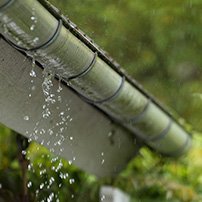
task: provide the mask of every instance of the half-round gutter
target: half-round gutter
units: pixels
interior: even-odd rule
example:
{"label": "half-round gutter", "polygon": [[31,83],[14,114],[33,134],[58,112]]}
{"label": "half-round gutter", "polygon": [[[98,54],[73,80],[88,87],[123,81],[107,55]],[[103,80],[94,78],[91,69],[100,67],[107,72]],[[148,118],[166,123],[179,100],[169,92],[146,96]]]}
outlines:
{"label": "half-round gutter", "polygon": [[90,40],[86,40],[86,36],[81,33],[73,23],[58,14],[57,11],[50,7],[45,7],[36,0],[0,0],[0,31],[9,42],[16,48],[34,58],[45,68],[53,68],[56,75],[68,84],[78,94],[86,101],[94,105],[107,114],[114,120],[128,129],[141,138],[148,145],[160,153],[171,156],[178,156],[189,150],[191,143],[191,139],[187,132],[149,95],[135,82],[131,81],[122,71],[116,68],[118,65],[111,59],[106,57],[100,49],[96,48]]}

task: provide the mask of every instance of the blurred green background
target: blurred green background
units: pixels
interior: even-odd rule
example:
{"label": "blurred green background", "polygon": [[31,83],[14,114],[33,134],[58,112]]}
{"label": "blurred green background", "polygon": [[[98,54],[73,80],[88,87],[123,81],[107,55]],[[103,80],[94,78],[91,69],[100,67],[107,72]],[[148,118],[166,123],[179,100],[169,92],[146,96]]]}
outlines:
{"label": "blurred green background", "polygon": [[[147,90],[157,98],[174,114],[179,114],[182,118],[178,119],[193,133],[193,148],[187,155],[179,159],[165,159],[144,148],[140,152],[139,156],[132,161],[125,171],[114,179],[105,179],[99,180],[70,165],[65,161],[54,157],[44,148],[32,142],[26,149],[25,159],[24,160],[16,142],[16,135],[4,126],[0,126],[0,202],[9,201],[22,201],[23,194],[27,191],[31,201],[45,201],[52,193],[61,201],[82,201],[95,202],[99,200],[98,194],[99,188],[102,184],[112,184],[121,188],[132,196],[133,201],[149,202],[168,201],[177,202],[202,201],[202,138],[201,134],[202,128],[202,87],[200,83],[202,76],[202,59],[201,55],[202,49],[202,0],[102,0],[98,1],[92,0],[51,0],[51,2],[73,21],[97,43],[121,64],[125,70],[144,86]],[[54,176],[54,182],[48,189],[44,183],[49,182]],[[50,168],[59,166],[62,161],[63,165],[58,172]],[[29,169],[22,171],[25,163],[31,165]],[[23,183],[28,184],[29,189],[23,188]]]}

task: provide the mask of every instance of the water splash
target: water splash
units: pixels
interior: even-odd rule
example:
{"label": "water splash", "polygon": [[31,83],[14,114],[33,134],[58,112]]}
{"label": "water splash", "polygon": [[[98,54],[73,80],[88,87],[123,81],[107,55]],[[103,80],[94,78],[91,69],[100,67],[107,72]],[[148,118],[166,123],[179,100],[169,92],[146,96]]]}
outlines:
{"label": "water splash", "polygon": [[[58,88],[55,93],[53,90],[54,84],[53,79],[54,81],[54,69],[48,68],[43,71],[43,77],[42,90],[44,97],[44,103],[42,107],[42,112],[41,119],[36,123],[32,133],[29,136],[29,142],[34,140],[39,142],[39,138],[42,145],[49,147],[51,152],[55,152],[56,148],[60,156],[64,150],[63,144],[67,137],[68,137],[67,141],[72,141],[74,140],[73,136],[64,136],[63,133],[68,130],[68,123],[72,122],[73,118],[70,115],[70,111],[71,109],[67,103],[65,110],[61,110],[59,106],[62,101],[61,92],[63,90],[60,81],[59,82]],[[57,156],[50,159],[50,164],[51,162],[50,168],[53,172],[58,173],[59,177],[64,180],[68,180],[69,184],[75,183],[75,179],[70,177],[68,173],[61,170],[64,166],[61,159]],[[38,196],[40,192],[46,189],[50,189],[54,184],[61,188],[62,184],[56,181],[52,175],[50,178],[43,181],[38,187],[36,191],[36,196]],[[53,110],[54,110],[54,116],[58,116],[57,122],[53,123],[52,127],[47,129],[42,127],[44,121],[48,121],[52,119]],[[39,175],[46,178],[49,172],[46,167],[42,163],[38,163]],[[34,80],[37,76],[35,69],[35,61],[36,60],[32,59],[32,69],[30,72],[30,76],[33,81],[31,89],[35,87]],[[45,198],[44,201],[59,201],[57,193],[52,193],[55,195],[49,195],[49,197]],[[30,163],[28,167],[29,172],[35,173],[34,164]],[[49,141],[40,138],[44,136],[49,136]],[[73,157],[73,159],[68,162],[71,165],[73,161],[75,161],[77,157]],[[31,189],[31,186],[27,187]],[[39,147],[36,149],[39,150]],[[58,148],[59,146],[59,152]]]}

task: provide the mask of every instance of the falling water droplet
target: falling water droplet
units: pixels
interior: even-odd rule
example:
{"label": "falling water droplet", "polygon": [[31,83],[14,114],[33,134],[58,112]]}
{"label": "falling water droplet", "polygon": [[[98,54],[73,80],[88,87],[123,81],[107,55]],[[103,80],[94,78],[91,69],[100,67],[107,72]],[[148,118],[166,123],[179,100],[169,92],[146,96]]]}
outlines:
{"label": "falling water droplet", "polygon": [[37,18],[35,16],[31,16],[31,20],[33,21]]}
{"label": "falling water droplet", "polygon": [[[101,163],[103,165],[105,161],[103,157]],[[104,157],[104,152],[103,153],[102,151],[101,156]]]}
{"label": "falling water droplet", "polygon": [[32,169],[32,165],[31,162],[28,166],[28,170],[31,170]]}
{"label": "falling water droplet", "polygon": [[25,115],[27,116],[24,116],[24,120],[27,121],[29,120],[29,116]]}
{"label": "falling water droplet", "polygon": [[44,183],[40,184],[40,189],[43,189],[44,185]]}
{"label": "falling water droplet", "polygon": [[104,196],[106,195],[102,195],[101,197],[101,201],[104,201],[106,197]]}
{"label": "falling water droplet", "polygon": [[32,77],[36,77],[36,72],[32,69],[30,72],[30,76]]}
{"label": "falling water droplet", "polygon": [[54,193],[52,193],[48,196],[47,201],[48,202],[52,202],[54,197]]}
{"label": "falling water droplet", "polygon": [[72,184],[76,181],[72,178],[70,180],[69,178],[69,183]]}
{"label": "falling water droplet", "polygon": [[29,188],[32,186],[32,182],[30,180],[27,185],[28,189]]}
{"label": "falling water droplet", "polygon": [[111,130],[108,134],[108,137],[110,137],[114,134],[113,133]]}
{"label": "falling water droplet", "polygon": [[26,155],[27,151],[26,153],[26,150],[22,150],[21,154],[22,152],[22,155]]}
{"label": "falling water droplet", "polygon": [[49,181],[49,186],[51,186],[55,180],[52,176]]}
{"label": "falling water droplet", "polygon": [[30,30],[33,31],[35,29],[35,25],[34,24],[30,26]]}
{"label": "falling water droplet", "polygon": [[33,40],[34,45],[35,44],[39,41],[39,37],[35,37]]}
{"label": "falling water droplet", "polygon": [[59,82],[57,92],[60,93],[61,92],[63,88],[61,86],[61,79],[59,79]]}
{"label": "falling water droplet", "polygon": [[36,90],[36,86],[32,86],[31,89],[32,91]]}

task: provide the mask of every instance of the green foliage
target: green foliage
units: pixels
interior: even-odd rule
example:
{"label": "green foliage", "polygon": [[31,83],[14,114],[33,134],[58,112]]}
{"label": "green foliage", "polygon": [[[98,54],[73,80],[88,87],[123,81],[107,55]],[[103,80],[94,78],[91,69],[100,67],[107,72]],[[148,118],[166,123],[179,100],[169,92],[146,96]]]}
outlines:
{"label": "green foliage", "polygon": [[[27,176],[26,184],[29,186],[28,190],[30,201],[41,201],[49,197],[52,192],[61,201],[74,201],[83,202],[81,201],[97,202],[99,197],[99,189],[102,184],[114,185],[129,193],[134,201],[139,200],[144,202],[151,201],[194,202],[202,201],[202,177],[201,173],[202,165],[201,161],[202,149],[202,139],[201,134],[195,133],[193,140],[193,146],[191,151],[183,157],[179,159],[163,158],[155,154],[146,148],[141,149],[139,154],[120,175],[113,179],[97,179],[93,176],[87,174],[71,165],[66,161],[56,157],[43,147],[33,142],[31,143],[26,151],[26,159],[30,162],[26,172]],[[23,194],[23,178],[22,171],[19,160],[19,154],[16,141],[16,135],[4,127],[1,127],[0,141],[1,147],[0,154],[1,158],[0,171],[0,201],[21,201]],[[70,179],[73,179],[72,184]],[[31,186],[28,185],[31,181]]]}
{"label": "green foliage", "polygon": [[[198,0],[165,0],[161,1],[157,0],[104,0],[100,1],[88,0],[76,0],[72,1],[60,0],[50,0],[75,22],[102,47],[108,51],[112,56],[120,62],[127,71],[153,94],[187,120],[195,130],[202,131],[202,121],[200,113],[202,109],[202,88],[200,83],[202,76],[202,59],[201,55],[202,43],[201,15],[202,1]],[[144,148],[140,152],[139,156],[132,161],[126,170],[114,179],[107,179],[99,180],[74,167],[64,160],[55,158],[49,151],[35,143],[31,143],[26,151],[26,161],[31,166],[23,176],[22,163],[19,159],[20,152],[16,142],[16,136],[6,127],[0,126],[0,202],[8,201],[13,202],[21,201],[24,193],[23,182],[31,183],[28,194],[31,201],[41,201],[52,193],[58,196],[61,202],[65,201],[92,202],[97,202],[100,184],[112,184],[124,190],[130,194],[134,201],[150,202],[154,201],[191,202],[197,202],[202,201],[202,163],[201,159],[202,153],[202,139],[200,132],[194,132],[192,150],[182,158],[176,159],[163,158]],[[54,183],[49,182],[53,176]]]}
{"label": "green foliage", "polygon": [[[47,149],[33,142],[31,143],[26,151],[23,150],[19,151],[16,139],[16,134],[1,125],[0,130],[0,193],[0,202],[8,200],[10,202],[18,201],[21,202],[25,191],[23,188],[23,182],[26,183],[28,194],[30,201],[46,201],[52,192],[59,201],[83,201],[86,197],[88,202],[93,201],[93,199],[97,197],[98,199],[98,190],[99,184],[94,176],[89,176],[76,168],[68,162],[51,154]],[[26,170],[26,175],[23,177],[22,163],[23,165],[22,159],[20,162],[20,157],[21,153],[26,153],[25,163],[27,162],[28,166]]]}

